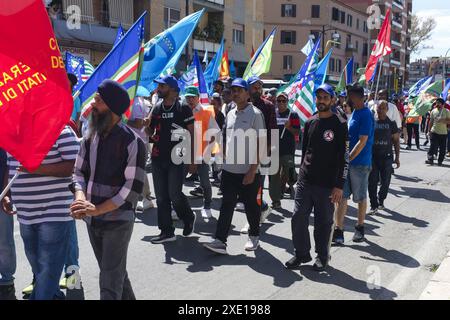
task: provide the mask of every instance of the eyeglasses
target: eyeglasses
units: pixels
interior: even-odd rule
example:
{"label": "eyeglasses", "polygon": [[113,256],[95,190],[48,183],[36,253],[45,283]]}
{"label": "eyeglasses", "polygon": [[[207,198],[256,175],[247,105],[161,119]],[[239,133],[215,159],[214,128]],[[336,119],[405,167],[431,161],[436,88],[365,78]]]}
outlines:
{"label": "eyeglasses", "polygon": [[287,103],[287,100],[283,99],[281,99],[276,101],[279,103]]}

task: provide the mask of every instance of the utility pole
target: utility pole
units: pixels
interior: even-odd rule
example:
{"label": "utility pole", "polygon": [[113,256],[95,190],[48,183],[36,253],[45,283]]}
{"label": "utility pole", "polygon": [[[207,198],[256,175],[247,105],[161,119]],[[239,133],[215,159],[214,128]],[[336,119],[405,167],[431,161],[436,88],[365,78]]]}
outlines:
{"label": "utility pole", "polygon": [[[187,70],[189,63],[190,59],[189,58],[189,53],[190,51],[189,40],[186,45],[185,51],[186,67]],[[185,8],[186,16],[190,15],[189,14],[189,0],[185,0]]]}

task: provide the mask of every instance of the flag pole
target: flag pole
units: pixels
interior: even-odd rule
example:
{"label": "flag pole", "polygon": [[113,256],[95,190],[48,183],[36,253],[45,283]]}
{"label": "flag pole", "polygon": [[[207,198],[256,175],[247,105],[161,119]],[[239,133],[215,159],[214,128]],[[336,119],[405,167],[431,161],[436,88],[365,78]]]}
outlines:
{"label": "flag pole", "polygon": [[19,175],[19,171],[16,172],[16,173],[5,188],[0,195],[0,200],[2,200],[6,195],[10,189],[12,185]]}
{"label": "flag pole", "polygon": [[382,67],[383,69],[384,55],[383,57],[382,55],[380,64],[379,68],[379,72],[378,75],[376,88],[375,93],[375,100],[374,98],[375,102],[378,98],[378,93],[379,83],[381,75]]}

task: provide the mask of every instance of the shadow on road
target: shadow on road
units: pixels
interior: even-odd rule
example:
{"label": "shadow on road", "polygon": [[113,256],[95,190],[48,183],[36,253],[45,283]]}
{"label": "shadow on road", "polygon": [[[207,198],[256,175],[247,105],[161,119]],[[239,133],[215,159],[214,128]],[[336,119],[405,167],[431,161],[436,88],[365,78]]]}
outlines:
{"label": "shadow on road", "polygon": [[429,201],[435,202],[450,203],[450,199],[441,192],[442,191],[420,188],[409,187],[401,186],[402,191],[399,191],[391,189],[390,188],[389,193],[398,197],[401,196],[408,196],[414,199],[423,199]]}
{"label": "shadow on road", "polygon": [[[351,291],[363,293],[368,294],[371,299],[378,299],[381,294],[382,298],[386,300],[393,300],[397,295],[396,293],[387,289],[383,287],[376,288],[370,289],[368,286],[368,282],[353,278],[353,277],[346,273],[330,266],[328,267],[326,272],[319,273],[313,270],[312,270],[311,266],[301,266],[300,271],[301,275],[310,280],[314,282],[318,282],[326,284],[331,284]],[[340,299],[339,295],[334,299]]]}
{"label": "shadow on road", "polygon": [[395,221],[402,223],[406,223],[411,224],[416,227],[423,228],[424,228],[428,227],[429,223],[429,222],[413,217],[409,217],[401,214],[397,212],[384,208],[386,209],[382,210],[389,214],[387,215],[384,214],[379,211],[375,217],[379,217]]}
{"label": "shadow on road", "polygon": [[[162,244],[165,251],[165,264],[187,264],[186,270],[193,273],[213,271],[215,267],[228,266],[247,266],[257,272],[273,278],[273,285],[279,287],[286,288],[303,279],[297,274],[287,273],[282,262],[261,247],[254,252],[255,257],[249,256],[253,253],[233,255],[222,255],[211,252],[203,247],[199,241],[199,237],[195,237],[183,238],[179,237],[176,242],[166,243]],[[150,241],[150,237],[144,237],[143,241]]]}
{"label": "shadow on road", "polygon": [[392,176],[401,181],[410,182],[415,182],[413,183],[422,182],[423,180],[423,179],[416,177],[409,177],[396,174],[392,174],[394,175]]}
{"label": "shadow on road", "polygon": [[347,248],[349,248],[367,253],[374,257],[379,257],[380,259],[373,258],[368,256],[361,256],[361,258],[367,260],[377,262],[384,262],[388,263],[397,264],[403,267],[410,268],[418,268],[420,265],[420,263],[412,257],[405,254],[397,250],[392,250],[386,249],[373,242],[366,239],[364,243],[357,245],[346,245]]}

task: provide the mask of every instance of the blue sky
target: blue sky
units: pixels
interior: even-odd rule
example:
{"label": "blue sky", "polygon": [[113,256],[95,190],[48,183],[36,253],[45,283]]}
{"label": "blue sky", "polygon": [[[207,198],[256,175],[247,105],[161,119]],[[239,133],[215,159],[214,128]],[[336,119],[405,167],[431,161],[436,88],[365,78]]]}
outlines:
{"label": "blue sky", "polygon": [[[411,60],[413,61],[419,58],[425,58],[433,56],[444,56],[449,48],[450,49],[450,0],[413,0],[413,12],[422,17],[427,17],[431,16],[435,18],[437,24],[436,28],[433,32],[431,40],[427,42],[427,45],[432,45],[434,49],[423,50],[418,54],[412,55]],[[448,55],[450,56],[450,50]]]}

